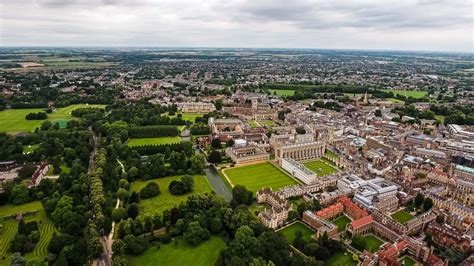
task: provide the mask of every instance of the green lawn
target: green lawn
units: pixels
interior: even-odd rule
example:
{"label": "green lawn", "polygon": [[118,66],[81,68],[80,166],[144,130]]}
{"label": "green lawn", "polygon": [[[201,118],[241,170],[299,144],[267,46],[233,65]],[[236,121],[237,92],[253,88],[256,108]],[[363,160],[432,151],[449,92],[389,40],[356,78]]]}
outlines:
{"label": "green lawn", "polygon": [[341,216],[333,220],[332,223],[334,223],[338,228],[338,232],[340,232],[345,231],[346,225],[352,221],[346,216],[344,215]]}
{"label": "green lawn", "polygon": [[259,125],[256,121],[252,120],[249,120],[248,122],[251,128],[255,128],[259,126]]}
{"label": "green lawn", "polygon": [[301,231],[303,234],[303,239],[307,241],[311,240],[311,236],[315,234],[315,232],[310,228],[304,224],[300,222],[296,222],[278,231],[283,234],[290,244],[292,244],[295,238],[295,235],[297,231]]}
{"label": "green lawn", "polygon": [[172,144],[181,142],[181,138],[178,136],[174,136],[176,137],[166,137],[150,138],[130,139],[128,140],[127,145],[130,146],[136,146],[153,145]]}
{"label": "green lawn", "polygon": [[320,160],[316,160],[304,164],[306,167],[313,171],[319,176],[324,176],[329,175],[337,171],[337,169],[324,162]]}
{"label": "green lawn", "polygon": [[182,113],[182,119],[187,121],[194,122],[195,122],[195,118],[197,117],[201,117],[205,114],[203,113]]}
{"label": "green lawn", "polygon": [[444,123],[445,117],[444,115],[435,115],[435,119],[441,121],[439,122]]}
{"label": "green lawn", "polygon": [[23,152],[26,154],[32,153],[35,150],[39,148],[39,144],[35,144],[33,145],[23,146]]}
{"label": "green lawn", "polygon": [[131,191],[138,191],[151,181],[155,182],[159,185],[161,193],[158,196],[148,199],[141,200],[139,204],[140,214],[159,214],[161,215],[164,210],[169,209],[178,205],[183,201],[185,201],[189,195],[194,194],[202,194],[206,192],[211,192],[212,189],[207,180],[205,176],[201,175],[195,175],[194,178],[194,188],[193,192],[183,195],[172,195],[168,189],[169,183],[174,180],[179,180],[182,176],[167,177],[155,179],[144,181],[136,181],[132,182],[131,187]]}
{"label": "green lawn", "polygon": [[297,184],[297,182],[281,170],[268,162],[263,163],[239,167],[232,168],[223,170],[223,172],[230,180],[233,186],[234,185],[238,184],[246,186],[251,191],[255,192],[261,188],[266,187],[271,187],[274,191],[282,187],[289,185]]}
{"label": "green lawn", "polygon": [[9,253],[10,243],[17,233],[18,227],[18,223],[14,220],[3,221],[3,217],[9,215],[16,214],[21,212],[38,210],[38,213],[34,216],[30,216],[25,218],[26,223],[27,222],[35,220],[39,222],[40,239],[36,245],[33,251],[23,256],[26,260],[41,259],[45,258],[47,256],[48,252],[47,248],[53,234],[56,230],[52,221],[47,216],[39,201],[32,202],[21,205],[14,205],[8,204],[0,206],[0,224],[3,224],[3,228],[0,232],[0,265],[10,265],[11,253]]}
{"label": "green lawn", "polygon": [[400,260],[398,261],[403,265],[408,266],[412,266],[416,265],[416,261],[411,258],[407,256],[405,256]]}
{"label": "green lawn", "polygon": [[363,238],[365,238],[367,245],[367,250],[368,250],[373,253],[377,251],[384,242],[375,236],[373,235],[367,235]]}
{"label": "green lawn", "polygon": [[271,120],[265,120],[258,122],[262,125],[264,125],[270,127],[274,126],[274,122]]}
{"label": "green lawn", "polygon": [[339,253],[335,254],[329,258],[329,259],[326,263],[326,265],[333,266],[356,266],[357,264],[358,263],[354,261],[352,257],[352,253],[348,252],[344,252],[346,253]]}
{"label": "green lawn", "polygon": [[402,95],[407,97],[420,98],[421,98],[427,95],[429,93],[426,91],[406,90],[394,90],[386,89],[382,91],[389,92],[391,92],[395,94],[396,95]]}
{"label": "green lawn", "polygon": [[216,237],[212,237],[210,240],[195,247],[189,245],[182,239],[178,238],[169,244],[161,245],[159,249],[155,247],[148,248],[141,256],[128,256],[128,261],[130,266],[174,265],[187,266],[187,265],[200,266],[214,265],[219,256],[220,252],[226,245],[223,239]]}
{"label": "green lawn", "polygon": [[[43,110],[42,108],[36,108],[32,109],[11,109],[0,111],[0,132],[30,132],[41,125],[44,120],[26,120],[25,117],[28,113],[33,112],[39,112]],[[48,114],[48,120],[53,122],[58,121],[68,120],[72,119],[71,112],[76,109],[86,107],[97,107],[102,108],[106,105],[96,105],[76,104],[63,108],[59,108],[51,114]]]}
{"label": "green lawn", "polygon": [[399,104],[404,104],[404,101],[394,98],[389,98],[385,99],[396,104],[401,103]]}
{"label": "green lawn", "polygon": [[282,96],[293,96],[295,94],[295,90],[285,89],[269,89],[269,92],[274,96],[276,91],[276,95]]}
{"label": "green lawn", "polygon": [[399,210],[391,215],[392,219],[393,218],[400,223],[403,224],[407,223],[409,221],[415,217],[406,211],[404,210]]}

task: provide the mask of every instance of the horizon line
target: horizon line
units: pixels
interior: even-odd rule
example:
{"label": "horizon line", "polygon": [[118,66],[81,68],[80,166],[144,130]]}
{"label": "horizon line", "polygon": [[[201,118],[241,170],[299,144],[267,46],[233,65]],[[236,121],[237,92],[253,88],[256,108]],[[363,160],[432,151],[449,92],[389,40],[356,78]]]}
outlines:
{"label": "horizon line", "polygon": [[412,52],[445,53],[453,53],[474,54],[474,50],[470,51],[462,50],[417,50],[385,48],[321,48],[299,47],[249,47],[241,46],[243,47],[221,46],[160,46],[138,45],[0,45],[0,49],[9,48],[103,48],[113,49],[124,48],[147,49],[235,49],[258,50],[311,50],[334,51],[362,51],[385,52]]}

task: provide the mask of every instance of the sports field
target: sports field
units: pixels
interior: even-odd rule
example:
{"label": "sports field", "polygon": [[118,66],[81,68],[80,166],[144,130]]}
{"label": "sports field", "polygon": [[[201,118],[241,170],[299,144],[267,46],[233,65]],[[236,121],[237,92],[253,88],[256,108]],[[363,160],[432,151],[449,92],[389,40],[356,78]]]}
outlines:
{"label": "sports field", "polygon": [[181,142],[181,138],[178,136],[174,136],[176,137],[168,137],[150,138],[130,139],[128,140],[127,145],[132,147],[135,146],[154,145],[172,144]]}
{"label": "sports field", "polygon": [[239,167],[232,168],[223,170],[223,174],[227,176],[231,183],[231,185],[239,184],[245,186],[251,191],[255,192],[261,188],[266,187],[271,187],[274,191],[282,187],[289,185],[297,184],[297,182],[281,170],[276,167],[268,162],[263,163]]}
{"label": "sports field", "polygon": [[280,230],[279,230],[285,237],[290,244],[292,244],[295,238],[295,235],[297,231],[301,231],[303,234],[303,238],[306,242],[307,241],[311,240],[311,236],[315,234],[315,232],[310,228],[304,224],[300,222],[296,222],[286,227]]}
{"label": "sports field", "polygon": [[272,95],[276,95],[275,94],[279,96],[293,96],[295,94],[295,90],[285,89],[280,89],[282,90],[278,89],[279,90],[273,89],[269,89],[269,91]]}
{"label": "sports field", "polygon": [[382,91],[388,92],[392,92],[393,94],[407,96],[405,97],[421,98],[427,95],[429,93],[426,91],[408,90],[394,90],[386,89]]}
{"label": "sports field", "polygon": [[225,241],[218,237],[212,237],[211,239],[195,247],[188,245],[183,239],[179,238],[168,244],[162,245],[158,249],[154,246],[147,249],[142,255],[136,256],[127,256],[129,265],[134,266],[161,265],[165,266],[170,265],[186,265],[201,266],[214,265],[219,256],[220,252],[225,246]]}
{"label": "sports field", "polygon": [[37,215],[26,217],[25,220],[27,222],[35,220],[39,222],[40,238],[33,251],[24,255],[25,260],[41,259],[45,258],[48,254],[47,248],[53,234],[56,230],[52,221],[47,216],[39,201],[35,201],[21,205],[13,205],[9,204],[0,206],[0,224],[3,224],[3,228],[0,232],[0,265],[10,265],[11,254],[9,251],[11,241],[16,235],[18,228],[18,223],[14,220],[3,221],[3,217],[21,212],[38,210]]}
{"label": "sports field", "polygon": [[148,183],[152,181],[157,183],[159,185],[161,193],[157,196],[152,198],[141,200],[139,203],[140,214],[146,214],[148,215],[157,213],[161,215],[164,210],[169,209],[173,207],[186,200],[189,195],[194,194],[202,194],[206,192],[211,192],[212,189],[207,180],[205,176],[201,175],[194,176],[194,190],[190,193],[183,195],[173,195],[169,192],[168,187],[170,182],[174,180],[180,180],[181,176],[167,177],[155,179],[144,181],[136,181],[132,182],[131,187],[131,191],[135,191],[137,192],[142,188]]}
{"label": "sports field", "polygon": [[[44,120],[26,120],[25,117],[28,113],[35,112],[40,112],[45,109],[39,108],[33,108],[31,109],[11,109],[0,111],[0,132],[30,132],[41,125]],[[61,121],[73,119],[71,115],[71,111],[79,108],[88,107],[93,107],[104,108],[106,105],[97,105],[75,104],[67,107],[55,109],[57,110],[52,113],[48,115],[48,120],[53,122],[57,121]]]}
{"label": "sports field", "polygon": [[324,162],[321,160],[316,160],[304,164],[305,166],[314,172],[319,176],[324,176],[329,175],[336,172],[338,170],[337,169]]}
{"label": "sports field", "polygon": [[415,217],[406,211],[404,210],[399,210],[391,215],[391,217],[395,219],[397,221],[402,224],[404,224],[413,219]]}
{"label": "sports field", "polygon": [[341,232],[345,230],[347,224],[351,222],[351,221],[347,216],[343,215],[333,220],[332,223],[334,223],[338,228],[338,232]]}
{"label": "sports field", "polygon": [[344,252],[346,253],[339,253],[335,254],[329,258],[330,259],[326,261],[326,265],[333,266],[356,266],[357,264],[357,262],[353,260],[352,255],[352,253],[348,252]]}

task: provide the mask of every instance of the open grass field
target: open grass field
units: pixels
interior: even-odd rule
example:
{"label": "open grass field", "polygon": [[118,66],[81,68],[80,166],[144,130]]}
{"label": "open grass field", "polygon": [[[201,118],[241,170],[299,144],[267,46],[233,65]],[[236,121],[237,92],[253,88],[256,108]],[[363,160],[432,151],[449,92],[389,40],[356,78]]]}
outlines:
{"label": "open grass field", "polygon": [[304,164],[305,166],[314,172],[319,176],[324,176],[329,175],[336,172],[338,170],[325,162],[324,162],[320,160],[316,160]]}
{"label": "open grass field", "polygon": [[344,252],[346,253],[339,253],[335,254],[329,258],[330,259],[326,261],[326,265],[333,266],[356,266],[357,264],[357,262],[353,260],[352,255],[352,253],[348,252]]}
{"label": "open grass field", "polygon": [[388,98],[385,100],[387,100],[396,104],[404,104],[405,102],[401,100],[394,98]]}
{"label": "open grass field", "polygon": [[364,237],[366,241],[367,245],[367,249],[371,252],[373,253],[377,251],[384,242],[376,236],[372,235],[369,234]]}
{"label": "open grass field", "polygon": [[169,244],[161,245],[159,249],[155,247],[148,248],[141,256],[128,256],[128,261],[130,266],[144,266],[161,265],[165,266],[170,265],[176,265],[187,266],[185,265],[201,266],[214,265],[219,256],[220,252],[226,245],[223,239],[216,237],[212,237],[211,239],[195,247],[188,245],[183,239],[179,238]]}
{"label": "open grass field", "polygon": [[295,94],[295,90],[285,89],[269,89],[269,91],[272,95],[285,96],[293,96]]}
{"label": "open grass field", "polygon": [[[34,108],[30,109],[11,109],[0,111],[0,132],[30,132],[41,125],[44,120],[26,120],[25,117],[28,113],[33,112],[39,112],[43,110],[42,108]],[[53,122],[58,121],[74,119],[71,115],[71,111],[79,108],[88,107],[95,107],[102,108],[106,105],[96,105],[76,104],[63,108],[59,108],[51,114],[48,114],[48,120]]]}
{"label": "open grass field", "polygon": [[444,123],[445,117],[444,115],[435,115],[435,119],[441,121],[439,122]]}
{"label": "open grass field", "polygon": [[276,167],[268,162],[240,167],[236,167],[223,170],[223,174],[227,176],[233,186],[237,184],[245,186],[251,191],[255,192],[261,188],[266,187],[271,187],[274,191],[282,187],[289,185],[297,184],[297,182],[281,170]]}
{"label": "open grass field", "polygon": [[313,236],[315,232],[310,228],[304,224],[298,221],[280,230],[279,230],[285,237],[290,244],[292,244],[295,238],[295,235],[297,231],[301,231],[303,234],[303,239],[307,241],[310,241],[312,234]]}
{"label": "open grass field", "polygon": [[343,215],[333,220],[332,223],[334,223],[338,228],[338,232],[341,232],[345,230],[347,224],[351,222],[351,221],[347,216]]}
{"label": "open grass field", "polygon": [[404,210],[399,210],[391,215],[391,217],[395,219],[397,221],[402,224],[404,224],[414,218],[415,217],[406,211]]}
{"label": "open grass field", "polygon": [[274,126],[274,122],[271,120],[265,120],[258,122],[262,125],[267,126],[269,127]]}
{"label": "open grass field", "polygon": [[47,216],[39,201],[36,201],[17,206],[9,204],[0,206],[0,215],[1,223],[3,223],[3,229],[0,233],[0,265],[9,265],[12,253],[9,253],[10,243],[17,233],[18,227],[18,222],[11,220],[4,222],[2,217],[9,215],[16,214],[21,212],[38,210],[38,212],[35,216],[25,217],[26,222],[35,220],[39,222],[40,239],[36,245],[33,251],[24,256],[25,260],[42,259],[47,256],[48,252],[47,248],[53,234],[56,230],[52,221]]}
{"label": "open grass field", "polygon": [[183,195],[173,195],[169,192],[168,188],[169,184],[174,180],[179,180],[182,176],[167,177],[155,179],[144,181],[136,181],[132,182],[131,187],[131,191],[138,191],[142,188],[148,183],[153,181],[159,185],[161,193],[157,196],[149,199],[141,200],[139,204],[140,214],[146,214],[148,215],[157,213],[161,215],[164,210],[170,209],[175,206],[179,205],[181,202],[186,200],[189,195],[194,194],[202,194],[206,192],[211,192],[212,189],[207,180],[205,176],[201,175],[195,175],[194,178],[194,189],[191,193]]}
{"label": "open grass field", "polygon": [[205,114],[203,113],[182,113],[182,119],[188,121],[195,122],[195,118],[197,117],[201,117]]}
{"label": "open grass field", "polygon": [[248,120],[248,124],[249,124],[251,128],[255,128],[259,126],[259,125],[256,121],[252,120]]}
{"label": "open grass field", "polygon": [[398,261],[403,265],[408,266],[412,266],[416,265],[416,261],[411,258],[407,256],[403,256],[401,260]]}
{"label": "open grass field", "polygon": [[150,138],[130,139],[128,140],[127,145],[132,147],[135,146],[153,145],[172,144],[181,142],[181,138],[178,136],[174,136],[176,137],[168,137]]}
{"label": "open grass field", "polygon": [[394,90],[386,89],[382,91],[389,92],[391,92],[397,95],[402,95],[407,97],[420,98],[421,98],[427,95],[429,93],[426,91],[406,90]]}

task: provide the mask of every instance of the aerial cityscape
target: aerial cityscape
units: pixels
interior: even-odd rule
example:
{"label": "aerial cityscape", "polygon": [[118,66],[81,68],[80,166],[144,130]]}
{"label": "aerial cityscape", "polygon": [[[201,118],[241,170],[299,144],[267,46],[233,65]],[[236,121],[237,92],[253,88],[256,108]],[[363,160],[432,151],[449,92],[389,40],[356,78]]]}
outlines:
{"label": "aerial cityscape", "polygon": [[[253,3],[244,1],[175,2],[134,1],[19,1],[0,4],[0,201],[0,265],[84,265],[103,266],[192,265],[313,266],[474,265],[474,31],[473,3],[468,1],[391,1],[392,11],[376,1],[338,2]],[[313,37],[300,37],[300,32],[314,33]],[[145,21],[161,22],[153,29]],[[329,41],[346,35],[346,42]],[[109,16],[110,21],[99,20],[98,15]],[[77,21],[68,17],[77,10]],[[407,17],[420,11],[419,19]],[[102,34],[105,29],[117,35]],[[379,40],[366,42],[368,36]],[[25,13],[37,12],[26,19]],[[283,34],[294,41],[284,41]]]}

